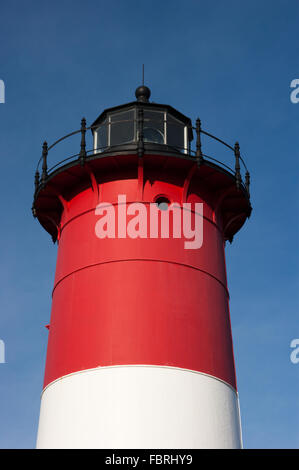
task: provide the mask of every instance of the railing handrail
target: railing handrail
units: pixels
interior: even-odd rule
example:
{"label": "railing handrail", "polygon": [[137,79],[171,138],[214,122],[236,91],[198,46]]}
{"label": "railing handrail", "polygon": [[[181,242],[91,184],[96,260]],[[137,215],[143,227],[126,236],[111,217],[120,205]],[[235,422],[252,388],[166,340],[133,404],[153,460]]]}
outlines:
{"label": "railing handrail", "polygon": [[[137,123],[138,139],[133,141],[136,145],[138,149],[138,156],[144,152],[144,138],[143,136],[144,122],[150,121],[154,121],[152,118],[144,118],[143,113],[139,113],[137,118],[122,120],[118,120],[98,125],[94,125],[86,127],[86,122],[84,117],[81,122],[81,128],[65,135],[57,140],[49,146],[44,141],[42,155],[38,162],[35,175],[35,186],[36,192],[40,185],[44,185],[50,173],[64,163],[73,159],[79,158],[82,165],[91,152],[96,152],[100,153],[109,148],[116,148],[120,145],[132,144],[132,141],[114,146],[99,147],[95,149],[86,150],[85,136],[86,130],[98,129],[121,123],[130,122]],[[240,154],[240,148],[237,141],[233,147],[226,142],[201,128],[201,121],[197,118],[196,127],[190,125],[186,125],[187,128],[195,131],[197,137],[196,144],[196,151],[192,149],[189,143],[189,148],[185,148],[177,146],[165,145],[188,153],[187,155],[197,157],[199,167],[202,163],[204,157],[217,163],[231,172],[235,175],[237,187],[243,183],[240,170],[240,161],[246,170],[245,179],[245,187],[249,195],[250,175],[244,160]],[[81,132],[81,151],[58,162],[49,169],[47,167],[48,152],[52,149],[59,143]],[[204,135],[218,142],[234,152],[235,158],[235,170],[224,163],[206,154],[202,153],[201,135]],[[41,180],[39,177],[39,169],[41,162],[43,162]],[[167,119],[164,118],[158,122],[167,122]],[[180,123],[172,122],[171,125],[181,125]]]}

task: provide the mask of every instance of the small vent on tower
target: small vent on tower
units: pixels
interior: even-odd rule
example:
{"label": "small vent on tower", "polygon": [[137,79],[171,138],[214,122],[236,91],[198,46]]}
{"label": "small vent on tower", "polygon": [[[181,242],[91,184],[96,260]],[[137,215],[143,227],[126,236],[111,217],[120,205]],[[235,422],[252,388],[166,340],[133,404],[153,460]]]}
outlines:
{"label": "small vent on tower", "polygon": [[155,202],[158,208],[161,210],[167,211],[170,203],[170,201],[167,197],[163,196],[158,196]]}

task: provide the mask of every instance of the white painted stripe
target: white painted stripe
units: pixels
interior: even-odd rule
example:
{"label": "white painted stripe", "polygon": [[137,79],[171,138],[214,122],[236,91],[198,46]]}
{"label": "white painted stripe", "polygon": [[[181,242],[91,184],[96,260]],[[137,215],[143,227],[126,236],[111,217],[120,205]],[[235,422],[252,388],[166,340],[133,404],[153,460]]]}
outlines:
{"label": "white painted stripe", "polygon": [[206,375],[181,369],[155,366],[123,366],[92,369],[76,374],[69,375],[50,384],[45,390],[42,396],[40,419],[37,444],[37,448],[134,448],[180,448],[238,448],[242,447],[238,395],[230,386],[221,381]]}

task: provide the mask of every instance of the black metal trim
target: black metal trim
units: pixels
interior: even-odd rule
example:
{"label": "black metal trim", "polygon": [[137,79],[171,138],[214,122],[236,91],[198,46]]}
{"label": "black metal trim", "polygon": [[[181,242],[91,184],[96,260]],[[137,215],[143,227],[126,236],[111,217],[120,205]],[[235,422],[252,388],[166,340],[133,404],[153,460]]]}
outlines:
{"label": "black metal trim", "polygon": [[[235,180],[236,187],[245,191],[249,201],[250,199],[250,175],[245,163],[240,154],[240,147],[237,141],[233,147],[222,140],[207,132],[201,128],[201,122],[199,118],[196,121],[196,128],[192,127],[192,123],[190,119],[180,113],[170,106],[151,103],[146,103],[137,101],[105,110],[93,124],[92,126],[86,127],[86,121],[84,117],[81,121],[81,128],[64,136],[49,146],[46,141],[43,144],[42,151],[42,155],[38,163],[34,179],[34,201],[39,192],[52,177],[69,168],[76,166],[79,162],[82,167],[87,160],[91,162],[96,159],[119,155],[132,154],[136,154],[141,158],[145,153],[165,155],[193,161],[197,161],[198,168],[204,164],[226,173]],[[86,150],[86,144],[85,135],[88,128],[93,131],[100,119],[104,119],[107,113],[127,109],[132,109],[133,106],[137,111],[137,120],[134,116],[134,121],[137,122],[137,141],[129,143],[97,149]],[[193,139],[193,129],[196,129],[196,151],[190,149],[190,140],[189,141],[189,148],[183,148],[173,147],[167,144],[160,144],[144,142],[143,130],[144,126],[144,108],[149,107],[163,111],[167,110],[175,117],[186,124]],[[48,153],[50,149],[63,140],[81,132],[81,137],[80,152],[64,159],[48,169]],[[235,164],[234,169],[211,156],[207,155],[202,152],[201,134],[208,136],[222,144],[234,152],[235,160]],[[243,184],[240,168],[241,161],[246,171],[245,176],[245,181]],[[42,168],[41,177],[38,169],[42,161]],[[35,215],[34,204],[33,206],[33,215]]]}
{"label": "black metal trim", "polygon": [[[194,163],[194,156],[187,154],[183,154],[180,152],[174,152],[172,148],[165,145],[162,145],[150,143],[144,143],[143,155],[161,155],[189,161]],[[89,156],[87,161],[91,162],[95,160],[121,155],[139,155],[139,151],[138,144],[129,144],[124,146],[111,147],[106,151]],[[203,158],[202,164],[214,169],[228,176],[233,180],[235,180],[235,176],[233,170],[229,171],[230,170]],[[58,168],[47,176],[47,182],[48,182],[57,175],[78,165],[78,159],[76,159]],[[247,189],[241,180],[239,189],[243,192],[249,202],[249,197]],[[34,201],[35,201],[39,193],[44,187],[41,183],[34,194]]]}

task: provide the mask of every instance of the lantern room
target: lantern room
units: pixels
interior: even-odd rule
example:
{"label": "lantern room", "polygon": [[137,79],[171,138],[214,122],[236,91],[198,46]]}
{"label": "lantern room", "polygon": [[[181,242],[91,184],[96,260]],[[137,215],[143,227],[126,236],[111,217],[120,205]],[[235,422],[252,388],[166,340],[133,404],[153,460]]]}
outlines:
{"label": "lantern room", "polygon": [[111,147],[136,145],[142,132],[143,142],[146,144],[152,144],[166,146],[170,147],[178,152],[188,154],[190,149],[190,144],[193,139],[192,127],[191,120],[170,106],[153,103],[149,103],[150,92],[149,88],[145,86],[141,86],[136,89],[135,94],[137,101],[105,110],[96,120],[91,126],[94,138],[94,149],[95,153],[106,151]]}

